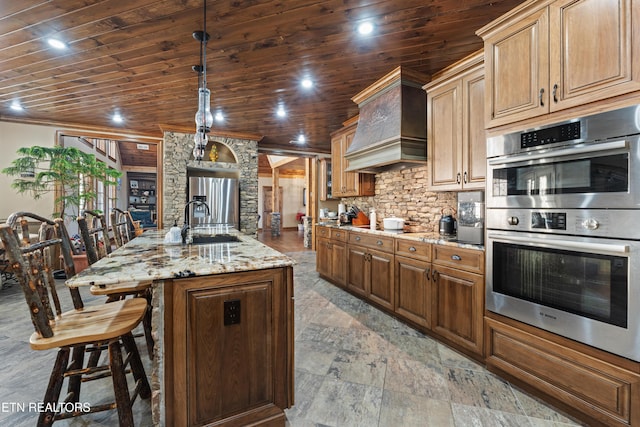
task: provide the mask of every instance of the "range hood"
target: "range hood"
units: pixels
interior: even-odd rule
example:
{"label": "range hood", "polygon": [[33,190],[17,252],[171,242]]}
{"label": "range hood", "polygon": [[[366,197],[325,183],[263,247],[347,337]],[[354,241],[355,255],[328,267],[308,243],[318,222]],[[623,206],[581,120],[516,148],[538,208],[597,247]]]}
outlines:
{"label": "range hood", "polygon": [[430,80],[428,76],[402,67],[397,68],[351,99],[358,104],[360,112],[355,135],[345,155],[349,163],[345,171],[354,171],[368,173],[376,173],[386,170],[414,166],[426,163],[427,157],[426,130],[426,94],[421,87]]}

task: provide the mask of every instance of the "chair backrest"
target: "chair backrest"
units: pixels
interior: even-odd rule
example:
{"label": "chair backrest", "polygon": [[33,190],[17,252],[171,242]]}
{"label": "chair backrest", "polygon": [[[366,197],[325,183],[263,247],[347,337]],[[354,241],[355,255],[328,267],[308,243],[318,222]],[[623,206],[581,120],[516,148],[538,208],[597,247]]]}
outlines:
{"label": "chair backrest", "polygon": [[126,243],[131,239],[131,229],[130,220],[128,212],[122,210],[117,208],[113,208],[110,214],[110,221],[114,236],[116,246],[120,247]]}
{"label": "chair backrest", "polygon": [[[10,216],[5,224],[0,225],[0,236],[13,272],[21,285],[27,303],[35,330],[45,338],[53,336],[51,325],[62,312],[53,273],[56,265],[61,257],[67,279],[76,274],[73,263],[71,243],[62,219],[58,218],[53,221],[35,214],[24,212],[18,212]],[[41,222],[37,239],[32,244],[29,232],[29,219]],[[69,288],[75,308],[79,309],[83,307],[78,288]]]}
{"label": "chair backrest", "polygon": [[89,265],[93,264],[111,252],[111,243],[109,237],[109,230],[105,221],[104,215],[98,212],[90,210],[85,210],[83,214],[77,218],[81,236],[84,244]]}

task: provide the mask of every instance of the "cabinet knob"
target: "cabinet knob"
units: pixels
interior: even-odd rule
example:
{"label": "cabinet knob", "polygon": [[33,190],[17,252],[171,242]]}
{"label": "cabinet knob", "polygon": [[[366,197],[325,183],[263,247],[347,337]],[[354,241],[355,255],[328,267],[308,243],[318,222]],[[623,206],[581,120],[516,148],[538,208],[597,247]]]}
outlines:
{"label": "cabinet knob", "polygon": [[544,88],[541,88],[539,92],[539,100],[540,106],[544,106],[543,96],[544,94]]}
{"label": "cabinet knob", "polygon": [[356,241],[360,241],[361,239],[361,237],[360,236],[356,236],[355,239]]}
{"label": "cabinet knob", "polygon": [[459,184],[460,184],[461,180],[461,174],[459,173],[457,173],[456,178],[456,183]]}
{"label": "cabinet knob", "polygon": [[465,185],[468,181],[467,179],[468,175],[467,171],[464,172],[463,183],[465,183]]}
{"label": "cabinet knob", "polygon": [[451,259],[455,261],[461,261],[462,259],[462,257],[456,254],[455,254],[451,256]]}
{"label": "cabinet knob", "polygon": [[558,87],[558,83],[554,84],[552,93],[554,102],[556,103],[558,102],[557,93]]}
{"label": "cabinet knob", "polygon": [[379,240],[378,239],[376,243],[378,246],[382,246],[383,244],[383,242]]}
{"label": "cabinet knob", "polygon": [[414,252],[417,250],[415,247],[411,246],[410,248],[409,246],[409,251]]}
{"label": "cabinet knob", "polygon": [[336,232],[336,237],[340,237],[341,233],[340,232]]}

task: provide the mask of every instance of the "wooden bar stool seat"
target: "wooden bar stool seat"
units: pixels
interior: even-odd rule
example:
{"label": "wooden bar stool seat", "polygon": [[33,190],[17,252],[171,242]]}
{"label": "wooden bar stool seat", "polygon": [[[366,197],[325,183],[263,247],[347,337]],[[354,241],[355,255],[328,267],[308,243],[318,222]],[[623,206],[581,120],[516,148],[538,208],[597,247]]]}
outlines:
{"label": "wooden bar stool seat", "polygon": [[[7,257],[22,289],[35,331],[29,339],[32,350],[58,349],[43,401],[43,410],[39,415],[37,426],[49,426],[59,420],[107,410],[117,409],[119,426],[134,426],[132,406],[137,397],[150,398],[151,390],[132,332],[143,319],[147,311],[147,303],[145,299],[136,298],[95,306],[84,306],[78,288],[68,288],[74,308],[63,312],[53,273],[61,257],[67,279],[73,277],[75,273],[70,240],[62,219],[50,220],[32,213],[19,212],[11,215],[5,224],[0,225],[0,239],[4,246]],[[87,400],[81,397],[82,383],[111,377],[115,402],[90,404],[87,410],[77,410],[78,405],[84,407]],[[99,353],[106,345],[109,355],[104,365],[84,364],[84,352]],[[37,241],[32,243],[29,237],[29,222],[34,220],[41,222]],[[131,391],[127,380],[127,373],[132,373],[134,380]],[[61,401],[59,396],[66,381],[67,392]]]}
{"label": "wooden bar stool seat", "polygon": [[[111,244],[109,236],[109,228],[106,224],[104,215],[96,211],[86,210],[77,220],[81,236],[84,243],[89,265],[91,265],[111,253]],[[154,342],[151,331],[151,281],[140,282],[132,281],[109,285],[95,285],[90,288],[91,294],[106,296],[108,303],[125,299],[129,296],[144,298],[147,302],[147,311],[143,321],[143,328],[149,357],[153,359],[153,352]],[[124,230],[120,230],[116,239],[116,245],[123,240],[123,235],[127,236]],[[118,223],[111,227],[115,237]]]}

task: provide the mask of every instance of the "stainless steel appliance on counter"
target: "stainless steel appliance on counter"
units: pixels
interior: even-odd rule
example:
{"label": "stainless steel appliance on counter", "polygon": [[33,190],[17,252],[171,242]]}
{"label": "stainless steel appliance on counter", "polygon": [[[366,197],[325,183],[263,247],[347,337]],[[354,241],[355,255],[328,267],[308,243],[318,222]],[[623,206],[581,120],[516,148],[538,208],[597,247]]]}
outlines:
{"label": "stainless steel appliance on counter", "polygon": [[189,177],[189,201],[196,200],[205,202],[210,207],[210,214],[207,214],[205,207],[192,204],[189,208],[189,223],[192,228],[198,227],[222,225],[228,225],[239,229],[239,213],[240,209],[238,180],[230,178],[200,177]]}
{"label": "stainless steel appliance on counter", "polygon": [[457,242],[482,245],[484,242],[484,212],[485,208],[484,199],[484,192],[480,191],[473,191],[469,192],[458,192],[458,209],[457,232]]}
{"label": "stainless steel appliance on counter", "polygon": [[629,107],[544,127],[488,139],[486,272],[487,276],[486,306],[489,310],[636,361],[640,361],[640,208],[640,107]]}

